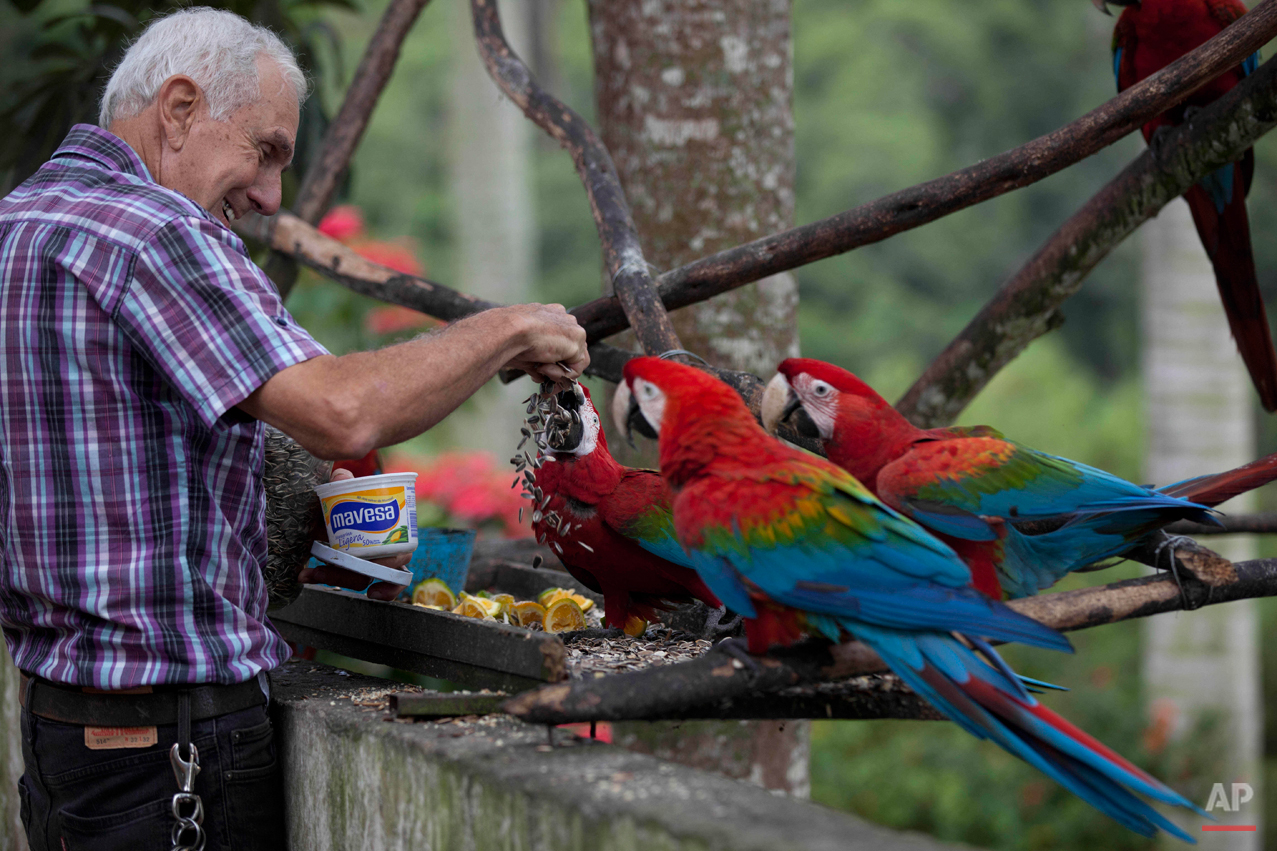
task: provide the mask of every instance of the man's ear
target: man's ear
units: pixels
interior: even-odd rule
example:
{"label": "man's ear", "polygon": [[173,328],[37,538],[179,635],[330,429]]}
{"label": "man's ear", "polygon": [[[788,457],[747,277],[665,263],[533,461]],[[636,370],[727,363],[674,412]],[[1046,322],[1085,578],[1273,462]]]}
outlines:
{"label": "man's ear", "polygon": [[197,116],[198,111],[205,99],[201,88],[189,77],[184,75],[173,75],[163,83],[157,95],[156,102],[162,129],[168,147],[175,151],[180,151]]}

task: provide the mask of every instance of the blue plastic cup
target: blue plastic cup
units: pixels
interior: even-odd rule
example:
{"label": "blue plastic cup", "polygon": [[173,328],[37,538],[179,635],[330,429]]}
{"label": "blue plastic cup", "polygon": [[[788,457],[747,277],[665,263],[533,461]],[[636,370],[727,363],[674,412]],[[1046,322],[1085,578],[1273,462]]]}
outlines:
{"label": "blue plastic cup", "polygon": [[475,530],[422,527],[418,531],[418,546],[406,568],[413,573],[412,585],[402,594],[406,598],[410,597],[411,589],[427,578],[440,578],[456,597],[464,588],[476,534]]}

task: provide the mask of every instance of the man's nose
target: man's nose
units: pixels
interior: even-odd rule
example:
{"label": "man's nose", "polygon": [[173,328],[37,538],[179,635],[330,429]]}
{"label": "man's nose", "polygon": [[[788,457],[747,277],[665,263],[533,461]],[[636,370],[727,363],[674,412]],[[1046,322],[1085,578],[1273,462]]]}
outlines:
{"label": "man's nose", "polygon": [[257,181],[248,188],[246,195],[254,210],[259,214],[265,216],[274,215],[279,209],[282,202],[282,192],[280,175],[276,172],[265,175],[261,175]]}

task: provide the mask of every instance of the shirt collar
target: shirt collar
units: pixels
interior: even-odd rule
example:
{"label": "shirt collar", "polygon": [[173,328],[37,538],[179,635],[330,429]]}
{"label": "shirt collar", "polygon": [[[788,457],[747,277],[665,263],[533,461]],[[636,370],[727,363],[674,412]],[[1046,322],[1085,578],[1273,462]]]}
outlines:
{"label": "shirt collar", "polygon": [[73,126],[61,145],[53,154],[53,159],[68,157],[80,157],[92,160],[113,171],[130,174],[150,183],[155,182],[149,171],[133,148],[117,136],[97,126],[86,124],[78,124]]}
{"label": "shirt collar", "polygon": [[119,137],[95,125],[79,124],[73,126],[50,161],[66,158],[76,158],[87,159],[99,164],[112,171],[131,175],[143,181],[157,186],[185,200],[199,216],[224,228],[224,224],[211,216],[202,206],[181,193],[158,184],[134,149]]}

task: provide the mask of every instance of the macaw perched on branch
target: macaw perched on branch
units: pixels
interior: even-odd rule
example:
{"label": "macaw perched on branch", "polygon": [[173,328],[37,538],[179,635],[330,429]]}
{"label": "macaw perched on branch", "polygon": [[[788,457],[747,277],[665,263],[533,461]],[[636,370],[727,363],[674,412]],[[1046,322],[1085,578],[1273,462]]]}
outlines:
{"label": "macaw perched on branch", "polygon": [[1277,478],[1277,454],[1232,471],[1152,490],[1089,466],[1020,446],[988,426],[918,429],[854,374],[823,361],[795,358],[783,361],[764,394],[763,419],[768,431],[792,416],[800,433],[821,439],[830,460],[847,470],[888,505],[915,520],[950,545],[970,566],[976,588],[996,598],[1029,596],[1055,583],[1067,573],[1125,551],[1144,536],[1178,519],[1215,524],[1208,508]]}
{"label": "macaw perched on branch", "polygon": [[640,624],[657,620],[656,609],[667,610],[670,603],[688,603],[698,599],[714,610],[723,606],[691,568],[688,558],[674,537],[668,492],[658,472],[624,467],[611,456],[588,390],[577,383],[557,395],[560,407],[578,414],[568,432],[551,431],[549,452],[535,479],[544,496],[533,517],[533,529],[539,539],[548,543],[574,578],[604,596],[604,623],[609,627],[639,631]]}
{"label": "macaw perched on branch", "polygon": [[1187,800],[1038,703],[986,640],[1014,641],[1059,650],[1072,649],[1064,636],[970,587],[970,571],[950,548],[876,499],[848,473],[830,462],[784,445],[761,429],[737,393],[714,377],[684,365],[645,356],[629,361],[624,368],[632,412],[659,434],[660,470],[672,493],[675,530],[698,572],[715,594],[746,619],[746,630],[753,653],[769,642],[787,643],[807,632],[838,641],[850,634],[873,648],[910,687],[971,734],[990,740],[1041,770],[1130,829],[1150,837],[1160,828],[1189,842],[1193,840],[1134,793],[1201,812]]}
{"label": "macaw perched on branch", "polygon": [[[1184,193],[1200,238],[1213,266],[1219,292],[1234,338],[1266,411],[1277,411],[1277,359],[1255,271],[1245,199],[1251,185],[1254,167],[1253,149],[1247,149],[1241,160],[1221,167]],[[1093,0],[1094,5],[1108,15],[1107,4],[1124,6],[1112,36],[1113,66],[1118,92],[1124,91],[1209,40],[1247,12],[1241,0]],[[1183,123],[1188,109],[1207,106],[1257,69],[1260,55],[1256,53],[1189,95],[1187,99],[1144,125],[1143,136],[1151,143],[1157,130]]]}

